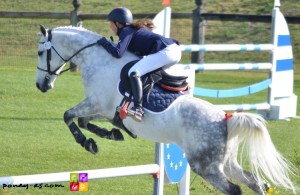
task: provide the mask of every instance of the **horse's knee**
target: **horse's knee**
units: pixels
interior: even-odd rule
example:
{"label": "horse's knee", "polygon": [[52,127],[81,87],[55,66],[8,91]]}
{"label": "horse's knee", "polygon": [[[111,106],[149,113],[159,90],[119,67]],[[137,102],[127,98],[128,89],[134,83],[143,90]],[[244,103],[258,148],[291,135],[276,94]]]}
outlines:
{"label": "horse's knee", "polygon": [[87,122],[84,118],[80,117],[78,119],[78,126],[81,128],[86,128],[87,126]]}
{"label": "horse's knee", "polygon": [[73,117],[70,112],[71,111],[67,111],[65,112],[63,118],[64,116],[64,120],[67,125],[71,125],[70,124],[72,121]]}

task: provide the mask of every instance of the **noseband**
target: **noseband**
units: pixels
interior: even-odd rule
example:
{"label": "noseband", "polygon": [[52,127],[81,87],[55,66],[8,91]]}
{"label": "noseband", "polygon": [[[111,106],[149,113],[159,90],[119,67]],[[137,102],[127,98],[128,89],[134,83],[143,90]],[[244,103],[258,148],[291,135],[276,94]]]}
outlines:
{"label": "noseband", "polygon": [[[47,70],[45,69],[43,69],[37,66],[37,69],[48,73],[50,75],[56,75],[58,76],[67,71],[75,67],[77,65],[73,65],[69,68],[62,71],[58,74],[56,73],[64,64],[68,62],[79,53],[85,49],[91,47],[98,44],[97,43],[97,42],[87,45],[80,49],[76,52],[70,57],[68,59],[64,59],[58,52],[52,44],[51,42],[52,38],[52,31],[50,28],[48,31],[48,37],[47,41],[43,42],[39,42],[39,44],[43,44],[47,52],[47,59],[46,57],[47,65]],[[57,68],[55,70],[51,71],[51,67],[50,63],[51,59],[51,49],[53,49],[58,56],[62,59],[64,63]],[[38,52],[39,55],[42,53]]]}

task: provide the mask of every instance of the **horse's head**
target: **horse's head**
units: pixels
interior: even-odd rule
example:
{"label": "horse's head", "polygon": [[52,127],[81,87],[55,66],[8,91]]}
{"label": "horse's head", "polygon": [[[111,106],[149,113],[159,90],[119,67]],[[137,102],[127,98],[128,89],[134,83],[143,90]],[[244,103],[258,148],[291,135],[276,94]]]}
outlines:
{"label": "horse's head", "polygon": [[[102,37],[98,34],[83,28],[75,27],[58,27],[52,30],[48,29],[41,25],[40,28],[40,37],[38,49],[38,62],[36,78],[36,85],[39,90],[43,92],[46,92],[54,87],[54,83],[58,75],[59,75],[69,69],[62,70],[67,62],[71,61],[80,67],[84,77],[89,78],[90,75],[95,73],[95,68],[99,69],[102,68],[101,75],[107,75],[107,69],[111,74],[114,70],[117,79],[122,66],[129,62],[139,58],[133,54],[128,52],[120,59],[115,58],[108,54],[104,48],[97,45],[97,41]],[[115,65],[113,70],[111,65],[113,62]],[[93,49],[86,49],[91,48]]]}
{"label": "horse's head", "polygon": [[61,44],[59,44],[60,40],[52,39],[52,32],[50,29],[48,30],[43,26],[41,24],[40,29],[41,32],[39,34],[41,37],[39,41],[38,52],[38,62],[36,78],[36,85],[39,90],[43,92],[46,92],[54,87],[54,82],[66,63],[61,53],[57,51],[62,51],[61,46]]}

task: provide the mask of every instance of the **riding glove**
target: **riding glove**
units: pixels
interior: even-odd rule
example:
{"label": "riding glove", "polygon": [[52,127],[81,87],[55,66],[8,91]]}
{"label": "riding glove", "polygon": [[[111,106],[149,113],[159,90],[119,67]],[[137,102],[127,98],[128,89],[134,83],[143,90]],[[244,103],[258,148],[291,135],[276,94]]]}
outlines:
{"label": "riding glove", "polygon": [[114,57],[119,58],[123,57],[122,56],[121,54],[120,56],[120,52],[119,48],[116,47],[112,45],[113,44],[104,37],[103,37],[97,41],[97,44],[103,46],[104,49]]}
{"label": "riding glove", "polygon": [[106,38],[104,37],[100,38],[97,42],[97,44],[102,46],[106,43],[108,42]]}

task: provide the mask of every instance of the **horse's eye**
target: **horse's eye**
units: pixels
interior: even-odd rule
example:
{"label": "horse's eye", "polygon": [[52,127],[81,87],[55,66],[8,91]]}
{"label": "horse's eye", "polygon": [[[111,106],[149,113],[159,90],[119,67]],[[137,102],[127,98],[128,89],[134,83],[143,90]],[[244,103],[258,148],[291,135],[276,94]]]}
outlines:
{"label": "horse's eye", "polygon": [[41,56],[43,53],[43,51],[38,51],[38,56]]}

